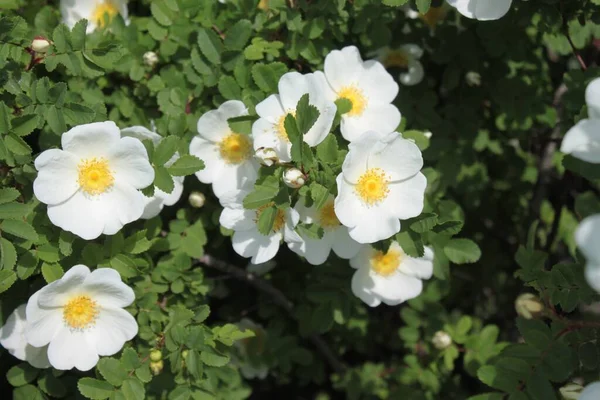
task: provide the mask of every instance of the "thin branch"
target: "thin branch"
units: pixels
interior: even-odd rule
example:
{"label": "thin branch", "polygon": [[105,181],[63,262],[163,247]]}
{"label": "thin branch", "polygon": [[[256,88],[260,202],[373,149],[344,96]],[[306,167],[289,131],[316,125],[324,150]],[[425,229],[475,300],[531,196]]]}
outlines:
{"label": "thin branch", "polygon": [[[207,254],[197,260],[200,265],[226,273],[237,279],[245,282],[256,289],[269,295],[273,301],[291,315],[293,314],[294,306],[290,300],[286,298],[284,294],[265,280],[241,268],[218,259]],[[335,355],[324,340],[319,336],[315,334],[311,334],[308,338],[327,361],[333,370],[338,373],[342,373],[346,368],[342,362]]]}
{"label": "thin branch", "polygon": [[563,30],[566,37],[572,50],[573,54],[579,63],[583,71],[587,71],[587,66],[583,59],[576,48],[573,42],[569,31],[568,22],[565,17],[563,10],[563,1],[561,0],[560,6],[563,23]]}

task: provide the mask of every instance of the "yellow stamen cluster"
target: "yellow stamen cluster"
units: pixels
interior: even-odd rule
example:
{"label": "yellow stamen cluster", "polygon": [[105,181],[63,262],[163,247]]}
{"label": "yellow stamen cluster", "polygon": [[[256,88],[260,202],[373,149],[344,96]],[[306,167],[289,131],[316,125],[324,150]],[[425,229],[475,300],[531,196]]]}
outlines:
{"label": "yellow stamen cluster", "polygon": [[107,0],[100,3],[96,6],[92,14],[90,19],[95,22],[99,27],[103,27],[105,24],[105,15],[108,15],[108,21],[111,21],[119,12],[117,5],[111,0]]}
{"label": "yellow stamen cluster", "polygon": [[[275,233],[281,230],[285,224],[285,214],[283,210],[277,208],[275,220],[272,228],[271,233]],[[257,222],[264,211],[274,205],[273,201],[269,203],[261,206],[256,209],[256,215],[255,222]]]}
{"label": "yellow stamen cluster", "polygon": [[334,201],[330,201],[324,205],[319,212],[319,222],[321,226],[325,229],[333,229],[340,226],[340,222],[337,217],[335,213],[334,206]]}
{"label": "yellow stamen cluster", "polygon": [[338,91],[338,97],[347,99],[351,102],[352,106],[351,110],[346,115],[353,116],[360,116],[365,110],[367,106],[367,99],[362,90],[354,85],[350,85],[352,86],[347,86]]}
{"label": "yellow stamen cluster", "polygon": [[83,295],[71,298],[63,308],[63,318],[65,322],[70,328],[77,329],[84,329],[94,324],[99,312],[98,307],[96,302],[92,300],[89,296]]}
{"label": "yellow stamen cluster", "polygon": [[389,276],[397,270],[401,263],[403,256],[402,252],[395,250],[390,249],[385,255],[382,251],[377,251],[370,261],[371,267],[373,271],[380,275],[385,276]]}
{"label": "yellow stamen cluster", "polygon": [[103,193],[112,187],[114,179],[107,160],[103,158],[93,158],[82,161],[78,166],[78,184],[84,192],[90,195],[97,195]]}
{"label": "yellow stamen cluster", "polygon": [[390,180],[383,170],[379,168],[373,168],[368,170],[360,176],[355,187],[355,192],[363,201],[369,205],[374,205],[384,200],[389,195],[389,189],[388,187]]}
{"label": "yellow stamen cluster", "polygon": [[248,136],[243,134],[235,133],[229,133],[219,144],[219,149],[221,158],[230,164],[239,164],[249,159],[252,154],[252,145]]}
{"label": "yellow stamen cluster", "polygon": [[290,141],[285,128],[285,118],[286,118],[288,114],[290,114],[295,117],[295,111],[290,111],[280,117],[277,123],[277,136],[282,140],[286,142],[290,142]]}

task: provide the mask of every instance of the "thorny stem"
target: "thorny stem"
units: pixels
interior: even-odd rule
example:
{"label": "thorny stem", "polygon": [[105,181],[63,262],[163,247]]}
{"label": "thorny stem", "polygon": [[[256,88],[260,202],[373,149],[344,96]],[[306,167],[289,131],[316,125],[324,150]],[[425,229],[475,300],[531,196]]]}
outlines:
{"label": "thorny stem", "polygon": [[[221,271],[228,274],[237,279],[245,282],[256,289],[269,295],[275,303],[285,310],[288,314],[293,315],[294,305],[282,292],[263,279],[241,268],[218,259],[210,255],[206,254],[196,261],[203,266]],[[339,360],[326,343],[319,335],[313,334],[307,337],[327,361],[333,370],[338,373],[344,372],[346,368],[344,364]]]}

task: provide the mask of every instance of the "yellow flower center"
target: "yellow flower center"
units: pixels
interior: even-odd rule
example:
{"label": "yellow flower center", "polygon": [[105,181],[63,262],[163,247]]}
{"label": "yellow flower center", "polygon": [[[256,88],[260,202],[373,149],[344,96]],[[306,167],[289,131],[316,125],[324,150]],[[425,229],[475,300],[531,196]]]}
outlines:
{"label": "yellow flower center", "polygon": [[87,296],[83,295],[72,298],[63,308],[63,318],[65,322],[70,328],[77,329],[85,329],[94,323],[99,313],[97,303]]}
{"label": "yellow flower center", "polygon": [[393,67],[407,68],[410,60],[406,52],[399,50],[389,50],[385,56],[382,62],[386,68]]}
{"label": "yellow flower center", "polygon": [[102,193],[111,188],[114,182],[114,178],[107,160],[103,158],[93,158],[80,162],[78,168],[79,172],[78,177],[78,182],[83,191],[90,195],[97,195]]}
{"label": "yellow flower center", "polygon": [[397,250],[388,250],[388,252],[384,254],[382,251],[377,251],[370,261],[371,267],[373,271],[380,275],[384,276],[388,276],[395,272],[400,265],[402,260],[403,256],[402,252]]}
{"label": "yellow flower center", "polygon": [[[285,214],[283,210],[277,209],[274,223],[272,228],[271,233],[275,233],[280,231],[283,227],[285,223]],[[260,217],[265,210],[273,206],[274,206],[274,202],[271,202],[262,206],[261,206],[256,209],[256,215],[255,222],[257,223]]]}
{"label": "yellow flower center", "polygon": [[369,205],[373,205],[382,201],[388,196],[389,192],[388,183],[389,185],[390,180],[383,170],[379,168],[373,168],[366,171],[359,179],[355,187],[355,191],[362,200]]}
{"label": "yellow flower center", "polygon": [[96,22],[99,27],[103,27],[105,24],[105,15],[108,15],[108,21],[110,22],[119,12],[118,7],[111,0],[107,0],[98,4],[97,5],[92,13],[91,20]]}
{"label": "yellow flower center", "polygon": [[337,227],[341,224],[335,213],[334,206],[334,201],[330,201],[324,205],[321,209],[319,213],[319,222],[321,226],[325,229],[332,229]]}
{"label": "yellow flower center", "polygon": [[419,16],[430,28],[434,28],[438,23],[444,20],[447,14],[447,9],[444,7],[430,7],[426,14],[419,14]]}
{"label": "yellow flower center", "polygon": [[220,155],[228,164],[239,164],[245,161],[251,157],[251,143],[249,138],[247,135],[236,133],[231,133],[223,139],[219,144]]}
{"label": "yellow flower center", "polygon": [[346,115],[353,116],[359,116],[363,113],[367,106],[367,99],[361,90],[355,86],[351,85],[342,88],[338,93],[338,98],[344,98],[350,101],[352,105],[351,110]]}
{"label": "yellow flower center", "polygon": [[290,142],[285,127],[285,119],[289,113],[295,117],[295,111],[290,111],[292,112],[288,112],[280,117],[277,123],[277,136],[282,140],[286,142]]}

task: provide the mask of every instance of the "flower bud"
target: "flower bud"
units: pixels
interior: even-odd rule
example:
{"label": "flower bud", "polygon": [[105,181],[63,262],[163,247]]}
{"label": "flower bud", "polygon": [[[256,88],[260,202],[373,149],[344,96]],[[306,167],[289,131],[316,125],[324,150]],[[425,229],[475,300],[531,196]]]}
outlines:
{"label": "flower bud", "polygon": [[31,44],[31,49],[36,52],[39,53],[43,53],[47,52],[48,49],[52,42],[46,38],[42,36],[36,36],[33,40]]}
{"label": "flower bud", "polygon": [[183,359],[185,360],[185,358],[187,358],[188,353],[189,355],[189,350],[185,349],[187,350],[183,350],[181,354]]}
{"label": "flower bud", "polygon": [[189,194],[188,200],[191,206],[195,208],[201,208],[204,206],[205,202],[205,196],[203,193],[199,192],[193,192]]}
{"label": "flower bud", "polygon": [[164,363],[161,359],[160,361],[152,362],[151,361],[149,366],[153,375],[157,375],[161,373],[164,367]]}
{"label": "flower bud", "polygon": [[153,67],[158,61],[158,57],[156,53],[152,51],[149,51],[143,54],[143,61],[146,66]]}
{"label": "flower bud", "polygon": [[279,159],[274,149],[270,148],[259,148],[255,153],[255,157],[258,159],[261,164],[267,166],[267,167],[271,166],[279,161]]}
{"label": "flower bud", "polygon": [[577,400],[579,397],[583,388],[581,385],[573,382],[570,382],[564,386],[559,389],[559,391],[561,395],[564,400]]}
{"label": "flower bud", "polygon": [[515,308],[518,315],[526,319],[531,319],[535,318],[539,316],[544,312],[545,306],[539,298],[533,294],[529,293],[519,295],[515,301]]}
{"label": "flower bud", "polygon": [[162,360],[162,353],[160,350],[156,349],[155,349],[150,352],[150,360],[153,362],[157,362]]}
{"label": "flower bud", "polygon": [[452,340],[448,333],[447,333],[443,331],[437,331],[434,335],[432,339],[432,343],[436,349],[441,350],[443,350],[447,348],[452,344]]}
{"label": "flower bud", "polygon": [[481,84],[481,75],[478,73],[473,71],[469,71],[465,76],[466,81],[469,86],[480,86]]}
{"label": "flower bud", "polygon": [[283,178],[284,182],[288,187],[296,189],[301,187],[305,184],[306,180],[306,176],[299,169],[295,168],[291,168],[284,171]]}

